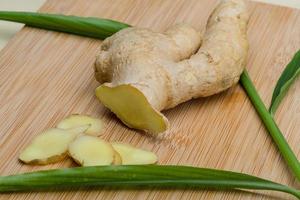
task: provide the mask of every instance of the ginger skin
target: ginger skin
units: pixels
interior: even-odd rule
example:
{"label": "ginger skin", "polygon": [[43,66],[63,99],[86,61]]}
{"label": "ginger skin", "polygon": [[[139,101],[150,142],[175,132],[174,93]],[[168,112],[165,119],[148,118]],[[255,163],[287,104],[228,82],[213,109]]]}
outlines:
{"label": "ginger skin", "polygon": [[168,121],[160,111],[166,109],[172,108],[181,103],[194,98],[210,96],[225,90],[237,83],[246,63],[248,49],[247,34],[248,13],[244,0],[223,0],[212,13],[208,21],[201,47],[201,35],[193,28],[185,24],[176,25],[170,28],[164,33],[158,33],[142,28],[127,28],[120,31],[103,41],[95,63],[95,77],[102,85],[96,89],[96,95],[102,103],[112,111],[129,127],[143,130],[154,134],[166,131],[168,127]]}

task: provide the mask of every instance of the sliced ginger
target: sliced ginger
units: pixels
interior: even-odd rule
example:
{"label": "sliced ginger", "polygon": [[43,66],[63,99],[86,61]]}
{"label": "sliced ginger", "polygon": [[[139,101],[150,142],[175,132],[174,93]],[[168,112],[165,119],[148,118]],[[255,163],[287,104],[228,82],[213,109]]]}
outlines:
{"label": "sliced ginger", "polygon": [[41,134],[34,138],[30,145],[25,148],[20,154],[19,159],[25,163],[30,164],[36,164],[43,165],[51,163],[54,163],[63,159],[67,156],[67,152],[69,143],[73,141],[79,134],[85,132],[89,128],[89,124],[84,126],[82,126],[67,130],[55,128],[49,129],[45,131]]}
{"label": "sliced ginger", "polygon": [[91,166],[106,165],[110,165],[114,164],[115,165],[122,164],[122,161],[120,156],[113,148],[111,144],[99,138],[87,135],[83,135],[81,136],[80,136],[69,145],[69,154],[74,160],[74,161],[83,166]]}
{"label": "sliced ginger", "polygon": [[120,154],[122,160],[122,164],[126,165],[130,165],[149,164],[153,164],[157,162],[157,155],[152,152],[136,148],[132,146],[127,144],[117,143],[112,143],[113,148]]}
{"label": "sliced ginger", "polygon": [[157,162],[157,157],[154,153],[133,147],[127,144],[115,143],[111,144],[97,137],[101,130],[103,125],[101,120],[87,116],[81,115],[71,115],[59,123],[56,128],[49,129],[34,138],[30,145],[26,147],[19,157],[20,160],[28,164],[47,164],[56,162],[62,160],[68,155],[73,158],[74,161],[83,166],[112,165],[118,165],[125,164],[129,165],[140,164],[152,164]]}
{"label": "sliced ginger", "polygon": [[90,127],[85,133],[90,135],[99,136],[103,129],[103,123],[100,119],[84,115],[74,114],[66,118],[61,121],[57,126],[57,128],[66,129],[68,129],[84,125],[90,125]]}

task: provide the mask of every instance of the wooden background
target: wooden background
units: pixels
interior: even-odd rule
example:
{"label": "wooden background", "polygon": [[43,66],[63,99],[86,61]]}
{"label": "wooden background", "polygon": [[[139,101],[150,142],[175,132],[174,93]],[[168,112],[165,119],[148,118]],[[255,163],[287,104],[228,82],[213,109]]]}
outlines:
{"label": "wooden background", "polygon": [[[72,113],[88,114],[102,118],[107,125],[104,133],[101,137],[111,141],[122,141],[157,152],[160,164],[180,164],[231,170],[248,173],[299,188],[300,184],[296,182],[240,85],[215,96],[190,101],[170,110],[164,112],[172,124],[170,130],[162,139],[155,139],[125,127],[117,118],[100,104],[93,93],[98,84],[93,77],[93,65],[97,48],[102,41],[77,36],[25,27],[18,33],[0,53],[0,174],[5,175],[38,170],[76,166],[71,160],[47,166],[29,166],[19,163],[17,157],[21,150],[30,142],[33,137],[42,131],[53,126],[62,119]],[[300,11],[286,8],[257,3],[250,3],[251,19],[249,25],[250,55],[247,68],[255,84],[265,103],[269,105],[274,86],[280,74],[293,55],[300,47]],[[111,18],[135,25],[161,30],[177,22],[185,21],[200,29],[204,28],[208,15],[216,4],[215,0],[153,0],[149,1],[121,0],[48,0],[40,11],[47,12]],[[261,192],[257,193],[187,190],[161,190],[157,189],[129,190],[100,189],[84,189],[61,192],[56,191],[31,193],[1,194],[0,199],[127,199],[287,199],[293,199],[293,197],[275,192]],[[276,114],[276,120],[284,133],[292,148],[300,159],[300,80],[293,85]]]}

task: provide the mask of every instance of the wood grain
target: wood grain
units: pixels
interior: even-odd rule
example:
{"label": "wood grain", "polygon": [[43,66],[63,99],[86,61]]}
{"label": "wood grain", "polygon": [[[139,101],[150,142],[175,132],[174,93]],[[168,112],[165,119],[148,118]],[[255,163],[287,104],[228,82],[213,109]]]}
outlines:
{"label": "wood grain", "polygon": [[[71,113],[84,113],[103,118],[107,125],[104,133],[101,137],[111,141],[122,141],[157,152],[160,164],[176,164],[225,169],[252,174],[296,187],[300,187],[287,167],[243,90],[239,85],[223,93],[207,98],[192,100],[164,113],[171,122],[171,130],[161,139],[154,139],[124,126],[117,118],[99,103],[94,94],[94,90],[98,84],[94,79],[92,67],[97,49],[101,41],[77,36],[25,27],[18,33],[0,53],[0,175],[6,175],[37,170],[76,166],[70,160],[47,166],[29,166],[19,163],[17,159],[19,152],[40,132],[55,125],[59,121]],[[257,3],[250,3],[251,17],[249,28],[250,51],[248,69],[252,78],[264,101],[269,104],[274,86],[280,74],[293,55],[300,47],[300,11],[286,8]],[[144,27],[151,27],[156,30],[163,30],[169,25],[183,21],[190,23],[200,30],[204,29],[208,15],[216,4],[214,0],[153,0],[149,1],[121,0],[48,0],[40,11],[48,12],[111,18]],[[92,188],[61,192],[56,191],[31,193],[1,194],[0,199],[10,200],[15,199],[178,199],[293,199],[290,196],[274,192],[261,192],[257,193],[235,192],[203,191],[187,189],[183,190],[161,190],[157,189],[129,190],[114,190]],[[292,148],[300,159],[300,95],[299,90],[300,84],[299,80],[292,87],[276,114],[276,120],[284,133]]]}

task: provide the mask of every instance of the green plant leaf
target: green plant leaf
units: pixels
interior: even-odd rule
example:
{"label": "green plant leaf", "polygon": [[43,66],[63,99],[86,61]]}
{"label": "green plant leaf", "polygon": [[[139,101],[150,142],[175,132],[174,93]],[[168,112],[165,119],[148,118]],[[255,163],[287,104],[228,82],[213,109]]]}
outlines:
{"label": "green plant leaf", "polygon": [[264,104],[259,95],[251,80],[251,79],[246,70],[245,69],[241,76],[240,81],[243,87],[260,117],[269,133],[279,150],[286,162],[296,177],[299,182],[300,179],[300,164],[296,156],[290,147],[288,143],[271,115]]}
{"label": "green plant leaf", "polygon": [[61,189],[71,189],[71,187],[106,186],[111,186],[121,188],[138,187],[183,188],[192,187],[196,189],[204,189],[208,188],[224,190],[237,189],[273,190],[288,193],[300,198],[300,191],[291,188],[286,186],[263,179],[245,174],[228,171],[182,166],[169,166],[147,165],[130,165],[128,166],[108,166],[86,167],[80,167],[76,168],[41,171],[17,175],[0,177],[0,192],[28,191],[43,190],[47,190],[56,188]]}
{"label": "green plant leaf", "polygon": [[84,36],[96,38],[103,39],[110,36],[121,29],[129,27],[129,25],[112,20],[106,19],[87,17],[70,16],[54,14],[48,14],[29,12],[0,11],[0,20],[4,20],[16,22],[23,23],[29,26],[38,28],[69,33]]}
{"label": "green plant leaf", "polygon": [[294,56],[281,75],[275,87],[272,98],[271,103],[269,110],[272,116],[274,115],[281,101],[284,97],[291,85],[296,79],[297,77],[300,73],[300,49]]}

